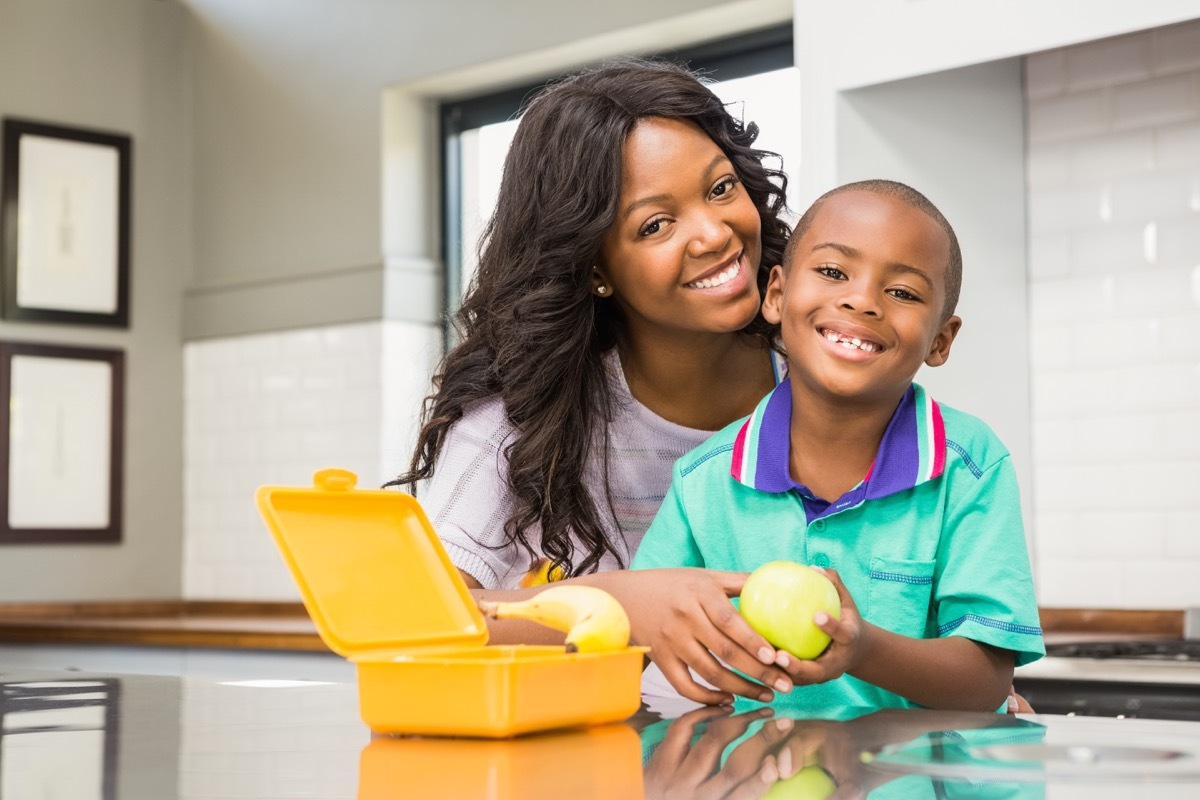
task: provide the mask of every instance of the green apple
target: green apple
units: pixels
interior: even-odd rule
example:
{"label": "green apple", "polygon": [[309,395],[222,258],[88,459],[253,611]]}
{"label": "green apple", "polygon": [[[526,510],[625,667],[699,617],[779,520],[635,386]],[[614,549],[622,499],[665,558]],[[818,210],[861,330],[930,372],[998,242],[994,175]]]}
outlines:
{"label": "green apple", "polygon": [[821,610],[840,620],[841,610],[839,597],[835,586],[825,575],[811,567],[791,561],[774,561],[761,565],[747,578],[740,596],[740,611],[751,627],[775,646],[802,659],[814,659],[824,651],[831,638],[817,627],[813,620],[814,614]]}
{"label": "green apple", "polygon": [[794,776],[774,783],[763,797],[766,800],[824,800],[832,795],[837,789],[837,785],[823,768],[816,764],[802,769]]}

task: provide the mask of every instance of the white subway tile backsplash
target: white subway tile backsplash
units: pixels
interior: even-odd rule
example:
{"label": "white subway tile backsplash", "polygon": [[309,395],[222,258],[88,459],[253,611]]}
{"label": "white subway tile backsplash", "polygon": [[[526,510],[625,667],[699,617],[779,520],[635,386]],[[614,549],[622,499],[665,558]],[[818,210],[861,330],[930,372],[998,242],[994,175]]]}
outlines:
{"label": "white subway tile backsplash", "polygon": [[1157,415],[1149,413],[1125,413],[1117,415],[1091,416],[1079,419],[1076,426],[1077,457],[1087,461],[1110,463],[1132,460],[1146,461],[1154,459],[1162,450],[1162,421]]}
{"label": "white subway tile backsplash", "polygon": [[1065,55],[1068,91],[1076,91],[1148,78],[1151,71],[1151,53],[1150,42],[1146,37],[1124,36],[1086,43],[1067,49]]}
{"label": "white subway tile backsplash", "polygon": [[1035,152],[1028,152],[1026,158],[1026,179],[1028,188],[1040,191],[1052,189],[1066,188],[1071,176],[1070,152],[1067,143],[1056,145],[1052,143],[1046,143]]}
{"label": "white subway tile backsplash", "polygon": [[1163,124],[1196,118],[1200,112],[1200,101],[1198,97],[1195,75],[1185,74],[1152,79],[1147,81],[1115,87],[1111,91],[1111,103],[1112,123],[1115,129]]}
{"label": "white subway tile backsplash", "polygon": [[1113,315],[1116,309],[1115,280],[1112,276],[1049,280],[1030,284],[1030,319],[1035,333],[1045,326],[1092,320]]}
{"label": "white subway tile backsplash", "polygon": [[1041,98],[1061,93],[1066,87],[1066,51],[1061,49],[1028,55],[1024,65],[1026,95],[1030,98]]}
{"label": "white subway tile backsplash", "polygon": [[1158,333],[1160,340],[1160,351],[1163,359],[1196,365],[1200,355],[1200,314],[1182,314],[1178,315],[1164,315],[1159,318]]}
{"label": "white subway tile backsplash", "polygon": [[1036,464],[1051,464],[1071,461],[1077,458],[1076,433],[1074,420],[1068,416],[1052,416],[1044,415],[1035,415],[1032,424],[1033,456]]}
{"label": "white subway tile backsplash", "polygon": [[[1161,414],[1160,418],[1163,431],[1163,447],[1160,455],[1166,462],[1200,458],[1200,414],[1197,414],[1193,407],[1186,410]],[[1180,368],[1197,371],[1200,367],[1193,363]]]}
{"label": "white subway tile backsplash", "polygon": [[[1200,211],[1191,211],[1185,215],[1158,223],[1158,257],[1160,265],[1173,268],[1172,272],[1177,274],[1181,282],[1191,283],[1193,270],[1200,265]],[[1191,303],[1188,308],[1196,309],[1197,297],[1190,289],[1183,289],[1190,295]]]}
{"label": "white subway tile backsplash", "polygon": [[1030,237],[1029,248],[1029,274],[1032,279],[1043,280],[1064,277],[1069,274],[1071,260],[1069,235],[1061,233],[1049,233]]}
{"label": "white subway tile backsplash", "polygon": [[[314,471],[335,465],[359,472],[361,485],[379,486],[384,369],[381,322],[351,325],[194,342],[187,345],[186,409],[187,429],[185,476],[186,496],[184,588],[188,598],[295,600],[299,595],[252,501],[260,485],[310,485]],[[417,381],[421,395],[428,389],[428,370]]]}
{"label": "white subway tile backsplash", "polygon": [[1123,594],[1122,590],[1126,577],[1122,561],[1082,561],[1072,556],[1058,558],[1040,558],[1035,576],[1035,584],[1040,606],[1048,607],[1112,608],[1121,606]]}
{"label": "white subway tile backsplash", "polygon": [[1169,512],[1164,515],[1166,544],[1168,557],[1179,559],[1200,560],[1200,510],[1189,509],[1185,510]]}
{"label": "white subway tile backsplash", "polygon": [[1110,179],[1143,174],[1154,167],[1154,138],[1150,130],[1137,130],[1121,133],[1110,133],[1077,141],[1071,140],[1057,145],[1069,152],[1070,178],[1075,185],[1101,184]]}
{"label": "white subway tile backsplash", "polygon": [[1153,32],[1154,68],[1160,72],[1183,70],[1200,70],[1200,20],[1162,28]]}
{"label": "white subway tile backsplash", "polygon": [[[1113,296],[1119,304],[1117,311],[1120,316],[1189,313],[1197,308],[1192,292],[1192,270],[1188,268],[1160,266],[1113,276]],[[1160,265],[1167,265],[1174,257],[1174,249],[1178,240],[1167,238],[1164,234],[1165,226],[1159,226],[1158,260]]]}
{"label": "white subway tile backsplash", "polygon": [[1200,122],[1187,122],[1179,124],[1159,127],[1156,132],[1155,153],[1155,164],[1157,169],[1162,170],[1180,167],[1200,167]]}
{"label": "white subway tile backsplash", "polygon": [[1156,318],[1110,319],[1092,322],[1083,322],[1073,327],[1069,337],[1075,366],[1087,368],[1115,367],[1125,365],[1138,365],[1148,360],[1158,360],[1161,356],[1161,327]]}
{"label": "white subway tile backsplash", "polygon": [[1103,227],[1078,229],[1071,234],[1071,254],[1070,273],[1079,276],[1101,275],[1138,269],[1146,264],[1143,226],[1121,225],[1112,225]]}
{"label": "white subway tile backsplash", "polygon": [[1102,187],[1088,187],[1057,190],[1032,191],[1029,200],[1029,215],[1030,233],[1034,235],[1050,234],[1077,229],[1091,229],[1106,222],[1106,211],[1111,205],[1110,194]]}
{"label": "white subway tile backsplash", "polygon": [[1171,560],[1138,558],[1135,546],[1130,558],[1123,563],[1124,577],[1122,584],[1122,604],[1129,608],[1158,608],[1175,609],[1200,605],[1200,582],[1196,581],[1194,565]]}
{"label": "white subway tile backsplash", "polygon": [[1200,209],[1193,210],[1192,206],[1200,180],[1200,167],[1196,167],[1195,176],[1185,171],[1172,170],[1153,178],[1126,181],[1113,187],[1114,224],[1125,224],[1193,217],[1187,220],[1200,229]]}
{"label": "white subway tile backsplash", "polygon": [[1047,98],[1031,99],[1028,104],[1028,130],[1031,141],[1053,140],[1097,134],[1105,130],[1107,126],[1107,102],[1103,89]]}
{"label": "white subway tile backsplash", "polygon": [[[1027,73],[1029,116],[1030,285],[1034,535],[1039,601],[1043,606],[1169,608],[1200,604],[1200,494],[1194,488],[1200,481],[1200,21],[1196,22],[1038,55]],[[1065,153],[1068,175],[1060,174]]]}

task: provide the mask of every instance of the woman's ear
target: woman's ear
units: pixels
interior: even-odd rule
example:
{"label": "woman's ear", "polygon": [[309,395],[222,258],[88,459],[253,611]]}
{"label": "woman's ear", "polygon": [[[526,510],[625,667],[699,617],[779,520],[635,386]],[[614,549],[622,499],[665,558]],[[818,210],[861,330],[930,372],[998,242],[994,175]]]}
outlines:
{"label": "woman's ear", "polygon": [[931,367],[942,366],[948,359],[952,344],[961,327],[962,321],[960,317],[952,315],[943,322],[933,341],[930,351],[925,360],[925,364]]}
{"label": "woman's ear", "polygon": [[782,306],[787,274],[781,265],[775,265],[771,270],[764,296],[762,307],[762,313],[765,320],[773,325],[780,324],[782,320]]}
{"label": "woman's ear", "polygon": [[599,267],[594,267],[592,274],[592,293],[600,297],[607,297],[612,296],[613,288],[604,276]]}

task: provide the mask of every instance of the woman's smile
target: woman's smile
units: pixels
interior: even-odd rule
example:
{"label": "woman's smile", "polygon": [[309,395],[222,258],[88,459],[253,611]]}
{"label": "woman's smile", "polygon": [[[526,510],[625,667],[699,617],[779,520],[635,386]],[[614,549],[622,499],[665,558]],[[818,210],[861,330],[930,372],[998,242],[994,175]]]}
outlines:
{"label": "woman's smile", "polygon": [[749,271],[744,264],[743,251],[739,251],[732,261],[724,263],[704,273],[698,278],[683,285],[688,289],[711,290],[723,290],[734,294],[744,289],[744,285],[748,278]]}

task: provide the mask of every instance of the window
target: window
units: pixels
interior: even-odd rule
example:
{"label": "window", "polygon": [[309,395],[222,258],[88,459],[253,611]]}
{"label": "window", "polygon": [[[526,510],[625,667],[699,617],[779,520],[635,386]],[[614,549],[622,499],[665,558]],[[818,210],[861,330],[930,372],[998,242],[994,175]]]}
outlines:
{"label": "window", "polygon": [[[447,319],[456,311],[474,273],[478,239],[495,206],[504,157],[516,129],[521,105],[546,84],[538,84],[442,105],[441,112],[443,151],[443,261],[446,271],[444,306]],[[656,54],[686,64],[712,81],[712,90],[729,105],[732,113],[760,126],[760,135],[755,146],[782,155],[784,169],[794,170],[799,160],[799,79],[794,64],[790,24],[744,35],[691,50]]]}

